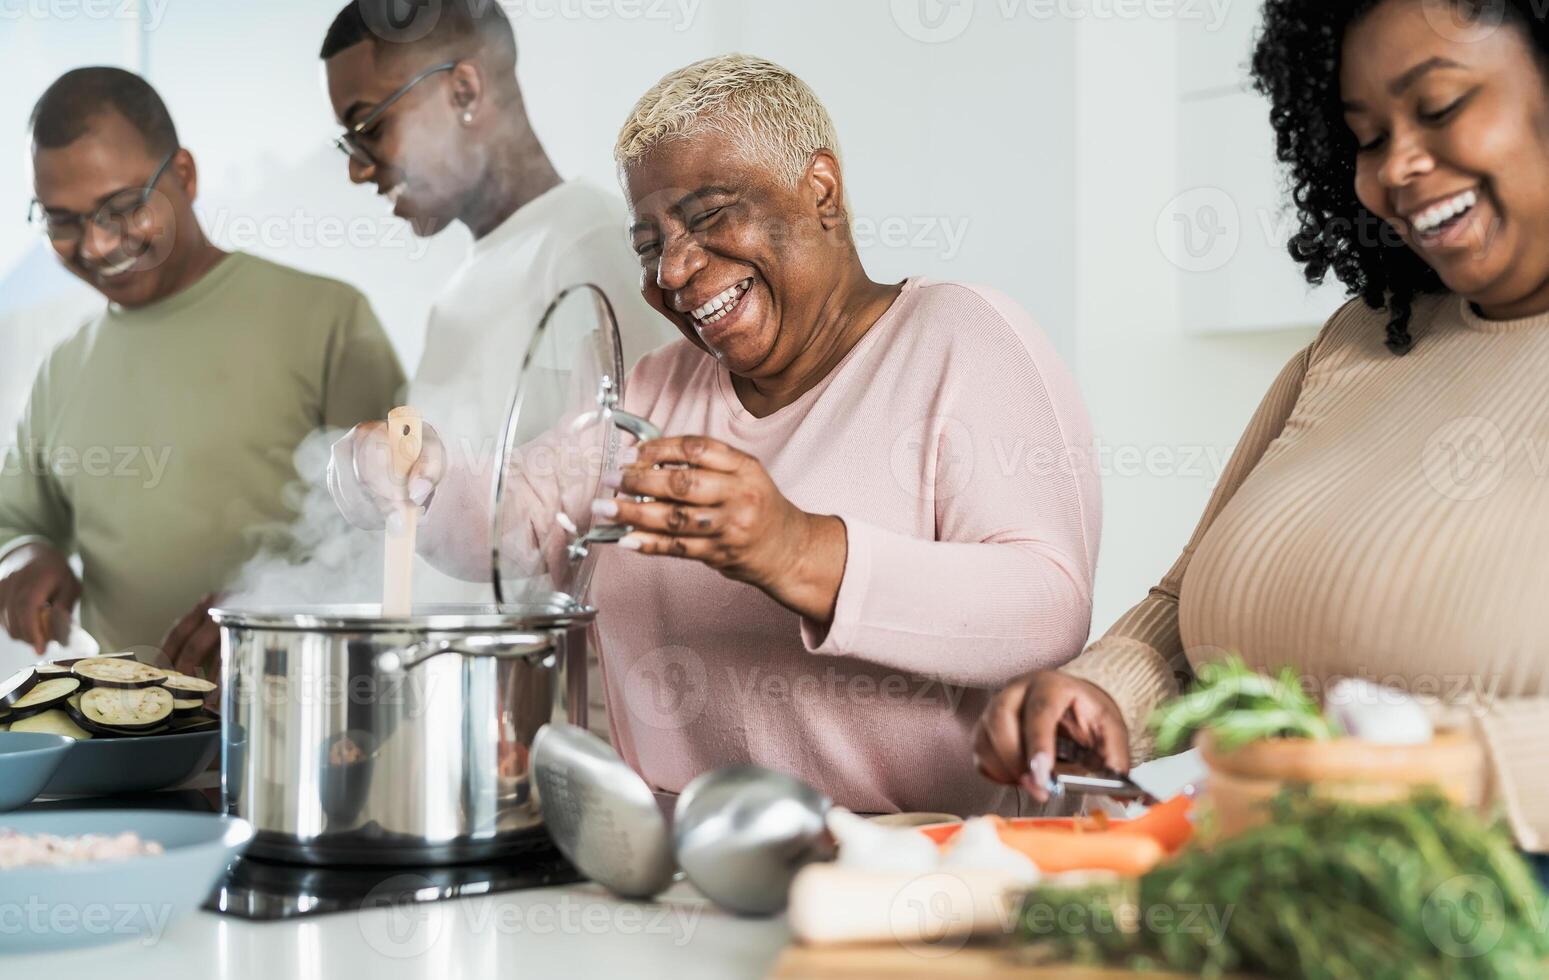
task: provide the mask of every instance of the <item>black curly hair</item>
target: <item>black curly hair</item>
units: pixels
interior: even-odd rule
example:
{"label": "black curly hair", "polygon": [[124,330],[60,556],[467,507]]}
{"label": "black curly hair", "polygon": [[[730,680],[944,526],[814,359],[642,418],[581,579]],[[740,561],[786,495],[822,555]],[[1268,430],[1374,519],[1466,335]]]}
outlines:
{"label": "black curly hair", "polygon": [[[1298,210],[1299,228],[1287,244],[1292,258],[1303,265],[1307,281],[1320,284],[1330,271],[1373,310],[1388,310],[1386,345],[1396,354],[1406,354],[1412,345],[1409,327],[1414,297],[1447,291],[1436,272],[1411,250],[1396,231],[1361,205],[1354,190],[1357,142],[1344,120],[1339,83],[1342,43],[1348,28],[1386,0],[1266,0],[1251,67],[1255,88],[1269,99],[1278,159],[1288,167],[1292,198]],[[1542,65],[1549,64],[1549,14],[1542,0],[1450,0],[1464,17],[1511,24],[1525,32]]]}

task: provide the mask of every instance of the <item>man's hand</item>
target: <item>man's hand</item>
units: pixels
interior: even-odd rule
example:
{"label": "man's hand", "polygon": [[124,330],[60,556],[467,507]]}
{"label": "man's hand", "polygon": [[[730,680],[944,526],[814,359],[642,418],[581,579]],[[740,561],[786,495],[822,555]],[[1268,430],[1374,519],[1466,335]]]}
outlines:
{"label": "man's hand", "polygon": [[173,670],[192,676],[218,681],[218,677],[208,676],[205,671],[208,666],[217,675],[219,670],[220,631],[208,613],[219,597],[214,593],[204,596],[195,607],[172,627],[162,644],[163,651]]}
{"label": "man's hand", "polygon": [[51,546],[43,543],[31,543],[12,551],[0,565],[0,623],[11,637],[32,646],[38,655],[42,656],[51,640],[64,640],[68,635],[73,609],[81,594],[81,586],[64,555]]}

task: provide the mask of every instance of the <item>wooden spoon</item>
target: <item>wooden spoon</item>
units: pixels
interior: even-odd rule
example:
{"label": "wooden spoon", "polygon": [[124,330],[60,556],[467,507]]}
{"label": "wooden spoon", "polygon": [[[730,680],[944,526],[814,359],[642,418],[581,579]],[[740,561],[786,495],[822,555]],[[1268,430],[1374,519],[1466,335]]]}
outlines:
{"label": "wooden spoon", "polygon": [[412,614],[412,581],[419,508],[407,497],[408,474],[422,452],[422,415],[417,409],[405,406],[393,410],[388,416],[388,432],[391,475],[396,486],[402,490],[397,506],[400,520],[394,529],[394,522],[389,522],[384,544],[384,584],[382,616],[388,618],[406,617]]}

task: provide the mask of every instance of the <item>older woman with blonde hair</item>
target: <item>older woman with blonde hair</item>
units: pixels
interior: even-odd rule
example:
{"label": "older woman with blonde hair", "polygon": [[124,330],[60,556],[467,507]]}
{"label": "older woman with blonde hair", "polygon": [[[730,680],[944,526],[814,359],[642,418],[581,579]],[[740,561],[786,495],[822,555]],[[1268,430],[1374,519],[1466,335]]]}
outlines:
{"label": "older woman with blonde hair", "polygon": [[[1087,635],[1100,512],[1087,418],[1070,375],[1027,315],[1003,295],[970,285],[914,279],[889,285],[870,280],[855,249],[834,125],[817,96],[793,74],[761,58],[727,55],[668,74],[640,100],[622,130],[616,152],[646,299],[684,338],[646,357],[626,380],[625,407],[670,435],[639,446],[607,481],[621,496],[596,502],[595,517],[635,530],[597,563],[593,592],[615,745],[656,790],[672,794],[708,768],[749,761],[794,773],[854,810],[1014,811],[1017,791],[983,783],[959,763],[989,691],[1032,665],[1058,666],[1077,652]],[[430,499],[421,551],[453,572],[477,573],[480,555],[460,563],[448,545],[474,505],[431,435],[412,484],[416,501]],[[371,462],[385,435],[379,423],[355,430],[336,450],[334,483],[341,506],[358,525],[378,526],[400,492]]]}

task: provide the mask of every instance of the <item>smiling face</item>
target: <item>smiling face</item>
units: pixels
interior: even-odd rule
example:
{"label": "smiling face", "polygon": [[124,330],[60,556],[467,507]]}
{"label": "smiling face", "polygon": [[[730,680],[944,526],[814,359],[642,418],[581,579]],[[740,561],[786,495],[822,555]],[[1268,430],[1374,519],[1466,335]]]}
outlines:
{"label": "smiling face", "polygon": [[[439,72],[423,79],[392,105],[357,140],[377,163],[368,166],[351,158],[347,162],[350,180],[358,184],[373,183],[397,216],[410,221],[415,233],[429,238],[459,218],[466,200],[479,179],[481,155],[467,137],[467,127],[459,122],[465,107],[458,105],[453,79],[468,68],[462,65],[456,72]],[[363,41],[335,54],[325,62],[329,96],[338,121],[348,128],[359,122],[432,63],[417,64],[406,56],[377,59],[373,43]]]}
{"label": "smiling face", "polygon": [[1493,316],[1521,316],[1549,284],[1549,101],[1545,98],[1546,77],[1524,32],[1509,24],[1454,39],[1439,34],[1419,0],[1387,0],[1348,30],[1343,45],[1340,84],[1348,124],[1357,142],[1356,194],[1363,205],[1393,227],[1446,284]]}
{"label": "smiling face", "polygon": [[720,134],[709,132],[686,138],[665,140],[624,168],[623,181],[631,212],[631,241],[642,265],[643,297],[693,341],[722,361],[732,373],[745,378],[772,377],[784,369],[807,343],[853,254],[847,235],[837,233],[844,225],[838,164],[830,153],[816,154],[805,178],[794,187],[766,167],[743,159]]}
{"label": "smiling face", "polygon": [[[203,236],[178,233],[195,229],[192,207],[196,186],[194,163],[188,152],[181,150],[161,176],[143,207],[136,207],[106,229],[87,220],[84,231],[67,238],[50,238],[50,243],[63,265],[109,300],[129,309],[150,304],[176,291],[181,284],[179,255]],[[118,113],[106,111],[93,118],[84,134],[67,145],[55,148],[33,147],[34,194],[48,214],[58,219],[94,214],[109,200],[134,199],[155,174],[166,155],[152,155],[140,133]]]}

